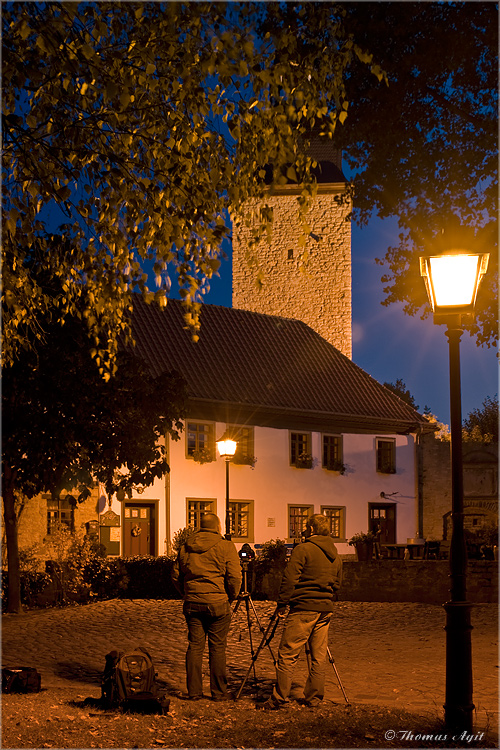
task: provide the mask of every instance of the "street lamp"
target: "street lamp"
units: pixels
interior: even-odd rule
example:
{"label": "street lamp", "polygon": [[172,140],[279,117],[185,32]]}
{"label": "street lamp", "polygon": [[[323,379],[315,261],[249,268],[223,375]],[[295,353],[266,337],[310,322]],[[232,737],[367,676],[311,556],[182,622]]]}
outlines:
{"label": "street lamp", "polygon": [[449,343],[451,454],[452,528],[449,560],[450,564],[450,600],[444,604],[446,615],[446,675],[445,722],[448,729],[472,731],[474,705],[472,699],[471,603],[466,601],[466,583],[467,553],[464,529],[460,362],[460,341],[463,331],[462,316],[473,315],[479,282],[487,269],[489,254],[476,254],[463,249],[453,249],[437,256],[420,258],[420,267],[434,315],[434,323],[447,325],[446,335]]}
{"label": "street lamp", "polygon": [[225,459],[226,465],[226,506],[225,529],[225,538],[231,540],[231,526],[229,502],[229,462],[236,452],[237,444],[235,440],[223,436],[216,444],[221,457]]}

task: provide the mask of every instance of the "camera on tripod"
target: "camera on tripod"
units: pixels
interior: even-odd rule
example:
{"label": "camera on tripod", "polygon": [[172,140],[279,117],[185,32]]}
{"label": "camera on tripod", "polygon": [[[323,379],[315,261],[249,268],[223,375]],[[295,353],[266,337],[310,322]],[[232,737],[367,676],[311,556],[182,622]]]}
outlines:
{"label": "camera on tripod", "polygon": [[252,548],[249,543],[244,543],[238,553],[240,559],[240,563],[244,572],[248,571],[249,564],[256,556],[255,552]]}

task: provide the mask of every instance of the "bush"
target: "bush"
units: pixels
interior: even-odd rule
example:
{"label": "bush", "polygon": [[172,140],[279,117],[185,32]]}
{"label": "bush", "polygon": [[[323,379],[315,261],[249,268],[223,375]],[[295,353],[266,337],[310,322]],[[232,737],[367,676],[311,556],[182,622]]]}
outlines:
{"label": "bush", "polygon": [[172,541],[173,554],[176,558],[181,547],[194,532],[195,530],[190,526],[188,526],[178,530],[174,535]]}
{"label": "bush", "polygon": [[277,598],[282,577],[286,566],[288,551],[285,540],[276,539],[265,542],[262,546],[259,556],[253,561],[252,580],[252,594],[255,599],[276,600]]}
{"label": "bush", "polygon": [[127,558],[122,561],[126,569],[128,584],[122,595],[127,598],[146,598],[165,599],[180,598],[172,582],[172,569],[174,560],[170,557],[163,556],[161,557],[139,557]]}
{"label": "bush", "polygon": [[[30,608],[36,606],[37,598],[51,582],[50,576],[45,573],[31,570],[32,571],[21,571],[20,575],[21,593],[21,603]],[[1,570],[2,595],[1,601],[4,608],[7,605],[8,595],[8,575],[7,570]]]}

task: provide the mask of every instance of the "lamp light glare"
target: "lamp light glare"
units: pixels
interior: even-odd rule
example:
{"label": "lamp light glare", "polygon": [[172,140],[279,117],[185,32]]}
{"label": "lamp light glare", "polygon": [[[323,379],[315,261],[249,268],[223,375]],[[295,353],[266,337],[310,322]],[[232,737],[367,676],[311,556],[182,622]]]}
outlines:
{"label": "lamp light glare", "polygon": [[441,307],[450,307],[470,305],[474,303],[477,281],[480,256],[474,255],[447,255],[439,257],[431,257],[429,260],[432,283],[436,306]]}
{"label": "lamp light glare", "polygon": [[221,457],[230,457],[234,456],[237,447],[237,443],[233,440],[229,439],[224,439],[217,442],[217,448]]}
{"label": "lamp light glare", "polygon": [[478,288],[481,280],[487,269],[489,257],[488,253],[476,254],[461,250],[456,250],[442,255],[429,257],[420,257],[421,274],[424,278],[429,299],[434,313],[442,314],[455,312],[465,314],[473,314]]}

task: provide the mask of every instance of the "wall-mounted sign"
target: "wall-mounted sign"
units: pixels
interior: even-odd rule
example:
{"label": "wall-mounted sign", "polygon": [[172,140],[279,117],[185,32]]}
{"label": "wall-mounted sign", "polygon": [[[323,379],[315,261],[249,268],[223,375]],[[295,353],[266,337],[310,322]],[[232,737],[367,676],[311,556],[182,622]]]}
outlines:
{"label": "wall-mounted sign", "polygon": [[101,513],[100,522],[100,526],[120,526],[120,516],[111,510],[109,510],[102,514]]}

